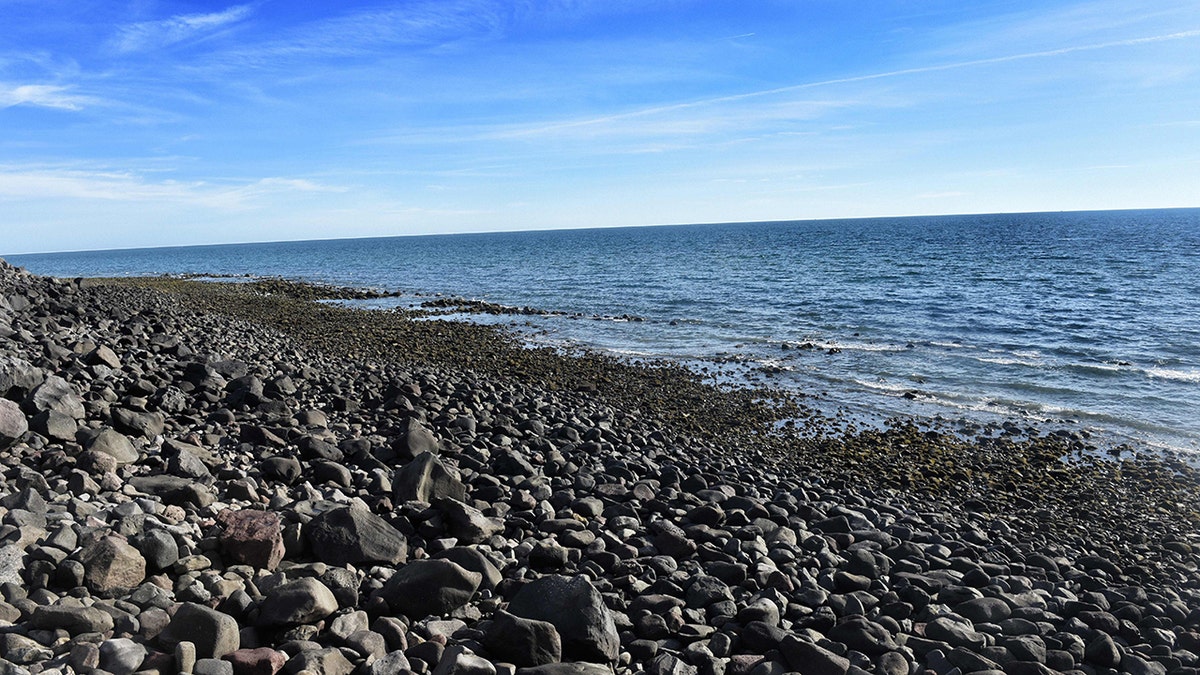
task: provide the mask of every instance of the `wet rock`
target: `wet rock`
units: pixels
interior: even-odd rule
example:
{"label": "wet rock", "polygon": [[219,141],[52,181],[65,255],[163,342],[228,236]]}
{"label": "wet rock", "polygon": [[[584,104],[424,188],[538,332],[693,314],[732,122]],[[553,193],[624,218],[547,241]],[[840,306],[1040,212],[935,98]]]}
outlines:
{"label": "wet rock", "polygon": [[599,592],[584,576],[570,577],[551,575],[528,583],[519,590],[509,603],[508,611],[516,616],[550,623],[556,628],[561,638],[563,659],[607,663],[615,662],[619,651],[619,639],[612,613],[603,602]]}
{"label": "wet rock", "polygon": [[315,557],[328,564],[339,566],[368,563],[399,564],[407,560],[407,541],[404,535],[378,516],[359,506],[354,506],[329,510],[316,516],[305,526],[304,531]]}

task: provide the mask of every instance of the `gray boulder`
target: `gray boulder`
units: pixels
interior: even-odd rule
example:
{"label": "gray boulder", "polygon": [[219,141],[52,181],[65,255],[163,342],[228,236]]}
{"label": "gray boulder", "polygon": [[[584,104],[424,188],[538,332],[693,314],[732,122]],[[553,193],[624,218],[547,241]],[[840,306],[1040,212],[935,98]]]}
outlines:
{"label": "gray boulder", "polygon": [[338,609],[337,600],[328,587],[313,578],[302,578],[281,585],[273,589],[266,595],[259,608],[258,627],[275,627],[314,623],[327,617]]}
{"label": "gray boulder", "polygon": [[465,500],[466,490],[465,486],[456,474],[452,472],[432,453],[422,453],[403,467],[397,474],[394,483],[394,495],[397,502],[416,501],[431,503],[438,499],[446,498],[458,500]]}
{"label": "gray boulder", "polygon": [[304,531],[315,557],[329,565],[344,566],[348,564],[379,563],[394,565],[402,563],[407,559],[407,540],[401,533],[384,520],[361,506],[356,505],[322,512],[305,525]]}
{"label": "gray boulder", "polygon": [[29,427],[25,414],[17,404],[9,400],[0,398],[0,449],[7,448],[21,438],[28,431]]}
{"label": "gray boulder", "polygon": [[83,419],[86,413],[82,400],[75,386],[58,376],[50,375],[28,395],[25,401],[25,410],[31,414],[35,415],[48,410],[52,410],[76,419]]}
{"label": "gray boulder", "polygon": [[172,637],[177,641],[193,643],[197,658],[220,658],[238,649],[240,645],[239,623],[231,616],[199,604],[189,602],[181,605],[173,617],[168,629]]}
{"label": "gray boulder", "polygon": [[594,586],[584,576],[570,577],[551,575],[528,583],[519,590],[510,602],[508,611],[516,616],[552,623],[557,630],[562,640],[562,655],[565,660],[611,663],[616,661],[620,643],[613,616]]}
{"label": "gray boulder", "polygon": [[549,622],[519,617],[504,611],[499,611],[494,616],[489,630],[485,633],[483,642],[492,656],[497,660],[511,663],[519,667],[534,666],[558,662],[562,656],[562,644],[557,629]]}
{"label": "gray boulder", "polygon": [[438,616],[446,614],[466,604],[478,589],[481,582],[481,574],[464,569],[459,565],[448,560],[429,559],[410,562],[391,576],[379,592],[393,610],[402,613],[412,619],[418,619],[433,615]]}

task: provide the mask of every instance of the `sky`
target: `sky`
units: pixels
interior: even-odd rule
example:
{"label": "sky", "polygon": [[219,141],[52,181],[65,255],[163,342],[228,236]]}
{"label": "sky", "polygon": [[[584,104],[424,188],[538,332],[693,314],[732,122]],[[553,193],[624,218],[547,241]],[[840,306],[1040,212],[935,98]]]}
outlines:
{"label": "sky", "polygon": [[154,0],[0,0],[0,253],[483,231],[905,215],[1200,206],[1200,4],[1194,0],[871,0],[530,0],[158,2]]}

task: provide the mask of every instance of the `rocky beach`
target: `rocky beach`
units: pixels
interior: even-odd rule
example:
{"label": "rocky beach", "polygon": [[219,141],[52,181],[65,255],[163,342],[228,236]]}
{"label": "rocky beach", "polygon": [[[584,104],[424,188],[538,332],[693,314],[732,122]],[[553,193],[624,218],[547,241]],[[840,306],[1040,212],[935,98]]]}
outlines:
{"label": "rocky beach", "polygon": [[0,262],[0,673],[291,675],[649,673],[653,675],[1048,674],[1192,675],[1200,671],[1200,478],[1186,461],[1133,448],[1095,449],[1085,437],[1008,425],[962,435],[899,419],[885,430],[847,430],[811,414],[800,399],[767,390],[716,388],[682,367],[531,348],[499,328],[438,320],[433,312],[356,310],[318,302],[362,292],[284,282],[214,283],[178,279],[68,280],[44,278]]}

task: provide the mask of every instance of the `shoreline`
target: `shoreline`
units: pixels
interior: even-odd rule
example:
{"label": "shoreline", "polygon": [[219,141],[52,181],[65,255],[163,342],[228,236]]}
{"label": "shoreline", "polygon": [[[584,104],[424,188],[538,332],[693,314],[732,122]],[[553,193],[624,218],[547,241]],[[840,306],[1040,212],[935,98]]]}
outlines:
{"label": "shoreline", "polygon": [[[513,334],[476,324],[416,320],[409,311],[369,312],[316,303],[317,287],[207,283],[166,278],[66,281],[29,276],[0,263],[0,375],[8,375],[1,428],[25,430],[4,439],[2,580],[6,672],[101,668],[114,674],[191,672],[196,656],[222,658],[240,675],[258,668],[332,675],[652,672],[656,675],[767,675],[792,671],[837,675],[972,672],[1194,675],[1200,649],[1200,472],[1167,458],[1104,459],[1072,437],[957,438],[898,421],[887,428],[842,435],[781,394],[714,387],[677,364],[636,365],[601,355],[526,348]],[[774,425],[787,416],[810,425],[797,430]]]}

